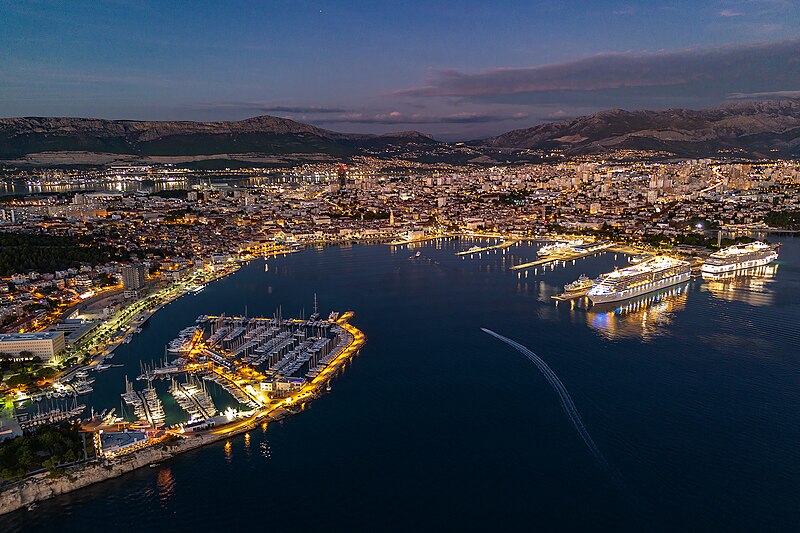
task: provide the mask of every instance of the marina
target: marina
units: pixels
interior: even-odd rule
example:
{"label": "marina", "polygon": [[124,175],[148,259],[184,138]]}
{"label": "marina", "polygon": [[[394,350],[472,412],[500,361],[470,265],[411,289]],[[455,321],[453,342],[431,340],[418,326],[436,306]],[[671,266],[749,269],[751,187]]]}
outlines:
{"label": "marina", "polygon": [[246,364],[262,373],[265,380],[272,382],[263,386],[285,389],[290,378],[314,377],[342,350],[349,340],[345,330],[335,321],[339,314],[333,313],[326,319],[321,319],[315,303],[313,314],[307,319],[284,319],[279,309],[271,318],[258,317],[254,318],[203,315],[197,319],[200,333],[194,351],[196,360],[231,370]]}
{"label": "marina", "polygon": [[17,416],[16,420],[21,430],[26,431],[32,430],[41,425],[48,424],[56,424],[76,420],[86,409],[86,404],[78,404],[74,398],[71,403],[48,402],[50,405],[42,409],[42,405],[37,405],[36,411],[29,413],[22,413]]}

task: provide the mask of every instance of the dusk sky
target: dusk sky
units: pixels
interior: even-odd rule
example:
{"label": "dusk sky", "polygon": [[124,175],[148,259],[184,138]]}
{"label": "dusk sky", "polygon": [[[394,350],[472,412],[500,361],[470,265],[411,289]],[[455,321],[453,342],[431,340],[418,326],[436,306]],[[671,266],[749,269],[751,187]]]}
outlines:
{"label": "dusk sky", "polygon": [[446,140],[475,138],[612,107],[630,109],[680,107],[699,108],[757,97],[800,96],[800,0],[751,0],[647,2],[589,1],[466,2],[294,1],[46,1],[0,0],[0,116],[76,116],[121,119],[176,120],[234,120],[262,114],[277,115],[339,131],[380,132],[416,129]]}

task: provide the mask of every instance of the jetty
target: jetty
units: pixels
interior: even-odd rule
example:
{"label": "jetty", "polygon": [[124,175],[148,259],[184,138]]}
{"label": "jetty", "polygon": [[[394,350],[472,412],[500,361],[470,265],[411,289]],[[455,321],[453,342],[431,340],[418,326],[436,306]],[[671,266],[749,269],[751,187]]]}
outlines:
{"label": "jetty", "polygon": [[567,292],[554,295],[551,295],[551,298],[558,301],[566,301],[578,299],[585,297],[587,294],[589,289],[583,291]]}
{"label": "jetty", "polygon": [[170,392],[180,407],[190,415],[190,420],[195,419],[207,419],[216,415],[216,408],[206,389],[205,384],[190,375],[186,382],[182,383],[173,378],[171,383]]}
{"label": "jetty", "polygon": [[132,383],[126,377],[125,381],[126,391],[120,395],[124,402],[133,408],[136,415],[140,423],[155,428],[163,426],[166,418],[162,403],[151,383],[142,391],[135,390]]}
{"label": "jetty", "polygon": [[509,267],[512,271],[522,270],[553,263],[566,262],[590,256],[613,247],[614,243],[607,241],[598,241],[587,245],[577,246],[567,251],[554,253],[543,258],[540,258],[534,261],[519,264]]}
{"label": "jetty", "polygon": [[464,256],[468,255],[477,254],[494,250],[499,250],[508,248],[518,243],[518,240],[507,240],[500,243],[493,245],[482,247],[474,247],[467,250],[459,251],[454,255],[460,256]]}

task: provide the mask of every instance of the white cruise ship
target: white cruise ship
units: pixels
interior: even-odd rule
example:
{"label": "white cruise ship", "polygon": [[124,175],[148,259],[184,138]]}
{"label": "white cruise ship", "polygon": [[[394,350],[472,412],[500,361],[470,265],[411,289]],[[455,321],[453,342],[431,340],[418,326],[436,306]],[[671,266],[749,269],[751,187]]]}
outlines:
{"label": "white cruise ship", "polygon": [[618,269],[600,276],[587,294],[591,301],[595,304],[625,300],[643,294],[690,280],[690,263],[664,256],[657,256],[623,269]]}
{"label": "white cruise ship", "polygon": [[555,242],[555,243],[543,246],[538,250],[537,254],[540,258],[558,253],[563,253],[572,251],[574,247],[582,245],[584,243],[583,239],[577,239],[566,242]]}
{"label": "white cruise ship", "polygon": [[767,265],[778,258],[778,252],[771,246],[762,242],[754,242],[748,244],[734,245],[711,254],[706,262],[702,266],[700,271],[704,274],[718,274]]}

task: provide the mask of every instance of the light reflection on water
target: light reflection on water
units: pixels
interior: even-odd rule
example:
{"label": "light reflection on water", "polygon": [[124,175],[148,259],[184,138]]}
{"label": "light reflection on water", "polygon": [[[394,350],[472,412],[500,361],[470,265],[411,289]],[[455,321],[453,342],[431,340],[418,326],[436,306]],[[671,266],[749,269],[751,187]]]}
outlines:
{"label": "light reflection on water", "polygon": [[151,191],[155,192],[167,190],[188,189],[199,180],[183,179],[149,181],[133,180],[87,180],[67,182],[55,182],[51,183],[41,182],[27,182],[16,180],[0,180],[0,195],[19,195],[49,193],[63,193],[75,191],[124,192]]}
{"label": "light reflection on water", "polygon": [[261,456],[266,459],[270,459],[271,457],[271,450],[268,441],[264,441],[259,444],[259,451]]}
{"label": "light reflection on water", "polygon": [[159,499],[163,504],[170,500],[174,494],[175,488],[175,480],[172,471],[169,467],[160,467],[157,476],[156,481]]}
{"label": "light reflection on water", "polygon": [[611,339],[629,337],[638,337],[646,341],[668,333],[668,328],[677,312],[684,310],[686,306],[689,283],[685,283],[620,302],[591,306],[587,311],[587,324],[605,337]]}
{"label": "light reflection on water", "polygon": [[771,287],[775,280],[779,264],[772,264],[754,268],[727,273],[715,274],[703,273],[704,283],[700,290],[708,291],[716,298],[731,301],[740,301],[755,306],[769,306],[774,304],[775,294]]}
{"label": "light reflection on water", "polygon": [[[4,179],[0,180],[0,195],[19,195],[49,193],[63,193],[75,191],[120,192],[135,192],[139,191],[156,192],[167,190],[188,189],[195,185],[208,185],[209,179],[191,176],[173,176],[168,178],[158,179],[137,179],[130,177],[126,179],[117,179],[109,177],[108,179],[72,178],[62,180],[40,181],[36,180]],[[243,178],[239,176],[218,176],[214,177],[214,182],[223,182],[227,185],[243,187],[255,187],[280,183],[295,184],[309,181],[298,177],[275,175]]]}

